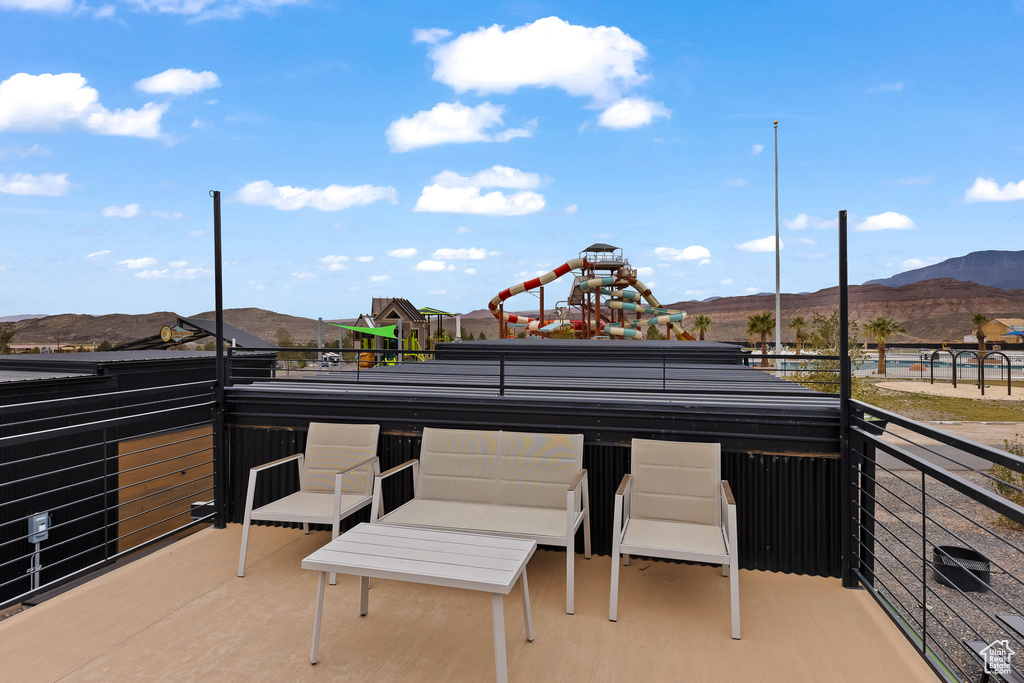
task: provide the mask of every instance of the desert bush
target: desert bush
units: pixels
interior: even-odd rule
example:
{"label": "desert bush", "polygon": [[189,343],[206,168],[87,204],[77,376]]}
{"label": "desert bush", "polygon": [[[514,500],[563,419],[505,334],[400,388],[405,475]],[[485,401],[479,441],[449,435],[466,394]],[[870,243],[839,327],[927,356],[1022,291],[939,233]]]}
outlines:
{"label": "desert bush", "polygon": [[[1024,507],[1024,474],[998,464],[993,464],[989,470],[989,474],[997,480],[993,482],[995,492],[1010,501]],[[1024,441],[1019,433],[1013,440],[1004,440],[1006,451],[1016,456],[1024,458]],[[1024,526],[1000,514],[997,523],[1006,527],[1018,530],[1023,530]]]}

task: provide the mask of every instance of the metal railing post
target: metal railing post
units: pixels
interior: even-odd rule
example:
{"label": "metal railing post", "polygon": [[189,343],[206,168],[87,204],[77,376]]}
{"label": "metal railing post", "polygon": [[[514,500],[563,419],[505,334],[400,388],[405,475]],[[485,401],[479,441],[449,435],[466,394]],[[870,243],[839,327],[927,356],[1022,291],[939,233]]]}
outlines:
{"label": "metal railing post", "polygon": [[499,395],[504,397],[505,387],[505,355],[503,352],[499,352]]}
{"label": "metal railing post", "polygon": [[855,532],[859,536],[859,526],[854,526],[855,516],[859,518],[857,497],[853,486],[856,464],[851,456],[850,443],[850,409],[852,378],[852,365],[849,353],[849,313],[847,259],[847,210],[841,210],[838,217],[839,237],[839,260],[840,384],[840,453],[841,472],[840,478],[842,514],[841,521],[842,585],[850,589],[858,586],[855,569],[858,565],[859,547],[855,542]]}
{"label": "metal railing post", "polygon": [[227,517],[226,503],[227,487],[227,454],[224,424],[226,369],[224,360],[222,262],[221,239],[221,196],[219,191],[210,191],[213,201],[215,284],[215,363],[216,380],[214,418],[214,504],[215,508],[214,527],[219,529],[226,527]]}

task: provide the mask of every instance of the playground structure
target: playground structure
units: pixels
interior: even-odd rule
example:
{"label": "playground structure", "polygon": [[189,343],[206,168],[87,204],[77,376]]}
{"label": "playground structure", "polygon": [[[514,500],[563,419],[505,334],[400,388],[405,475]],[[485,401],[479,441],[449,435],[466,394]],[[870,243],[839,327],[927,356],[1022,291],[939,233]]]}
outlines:
{"label": "playground structure", "polygon": [[[677,339],[694,340],[679,324],[687,316],[684,311],[663,308],[649,288],[637,278],[637,272],[623,255],[619,247],[597,243],[582,251],[579,256],[538,277],[503,290],[489,302],[488,308],[502,327],[502,337],[508,336],[505,327],[522,328],[526,333],[543,336],[571,329],[573,336],[586,339],[611,337],[638,338],[643,336],[641,328],[665,324],[668,339],[674,331]],[[555,305],[556,317],[549,320],[545,314],[543,286],[577,270],[568,299]],[[504,312],[504,302],[512,296],[540,288],[540,318],[531,318]],[[627,311],[635,314],[635,319],[627,319]],[[578,317],[568,315],[574,310],[580,311]],[[602,303],[602,293],[608,298]]]}

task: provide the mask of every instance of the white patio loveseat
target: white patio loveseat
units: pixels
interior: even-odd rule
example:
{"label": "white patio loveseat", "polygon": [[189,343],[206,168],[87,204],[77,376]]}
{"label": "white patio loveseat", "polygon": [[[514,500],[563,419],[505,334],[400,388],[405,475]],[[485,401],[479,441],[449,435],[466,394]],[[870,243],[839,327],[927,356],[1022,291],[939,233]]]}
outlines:
{"label": "white patio loveseat", "polygon": [[[427,428],[423,430],[420,457],[387,470],[376,477],[371,510],[371,522],[386,524],[500,535],[536,540],[539,545],[566,547],[566,612],[571,615],[574,610],[574,538],[579,527],[583,526],[585,557],[590,559],[591,553],[587,473],[582,467],[583,436],[579,434],[552,434],[494,431]],[[384,516],[381,484],[384,479],[412,467],[414,498]]]}

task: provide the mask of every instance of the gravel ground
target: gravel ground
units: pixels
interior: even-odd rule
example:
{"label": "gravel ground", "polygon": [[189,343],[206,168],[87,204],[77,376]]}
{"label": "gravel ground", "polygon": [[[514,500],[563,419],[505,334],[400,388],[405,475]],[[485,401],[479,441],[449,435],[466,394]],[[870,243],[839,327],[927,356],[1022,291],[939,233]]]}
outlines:
{"label": "gravel ground", "polygon": [[[1007,528],[988,507],[932,479],[925,481],[927,519],[925,523],[925,539],[921,539],[921,475],[917,472],[890,473],[879,470],[877,476],[876,552],[875,585],[899,610],[913,627],[920,633],[923,620],[927,631],[927,641],[957,675],[966,680],[980,680],[981,668],[976,659],[962,644],[963,639],[991,642],[998,639],[1010,638],[1015,651],[1024,653],[1024,642],[1001,622],[993,620],[996,614],[1024,613],[1024,531]],[[970,546],[991,560],[991,591],[962,593],[937,581],[931,568],[923,569],[922,554],[931,563],[934,546]],[[982,473],[964,471],[955,473],[984,488],[991,488]],[[921,610],[923,589],[925,593],[926,610]],[[927,574],[926,585],[922,586],[922,574]]]}

